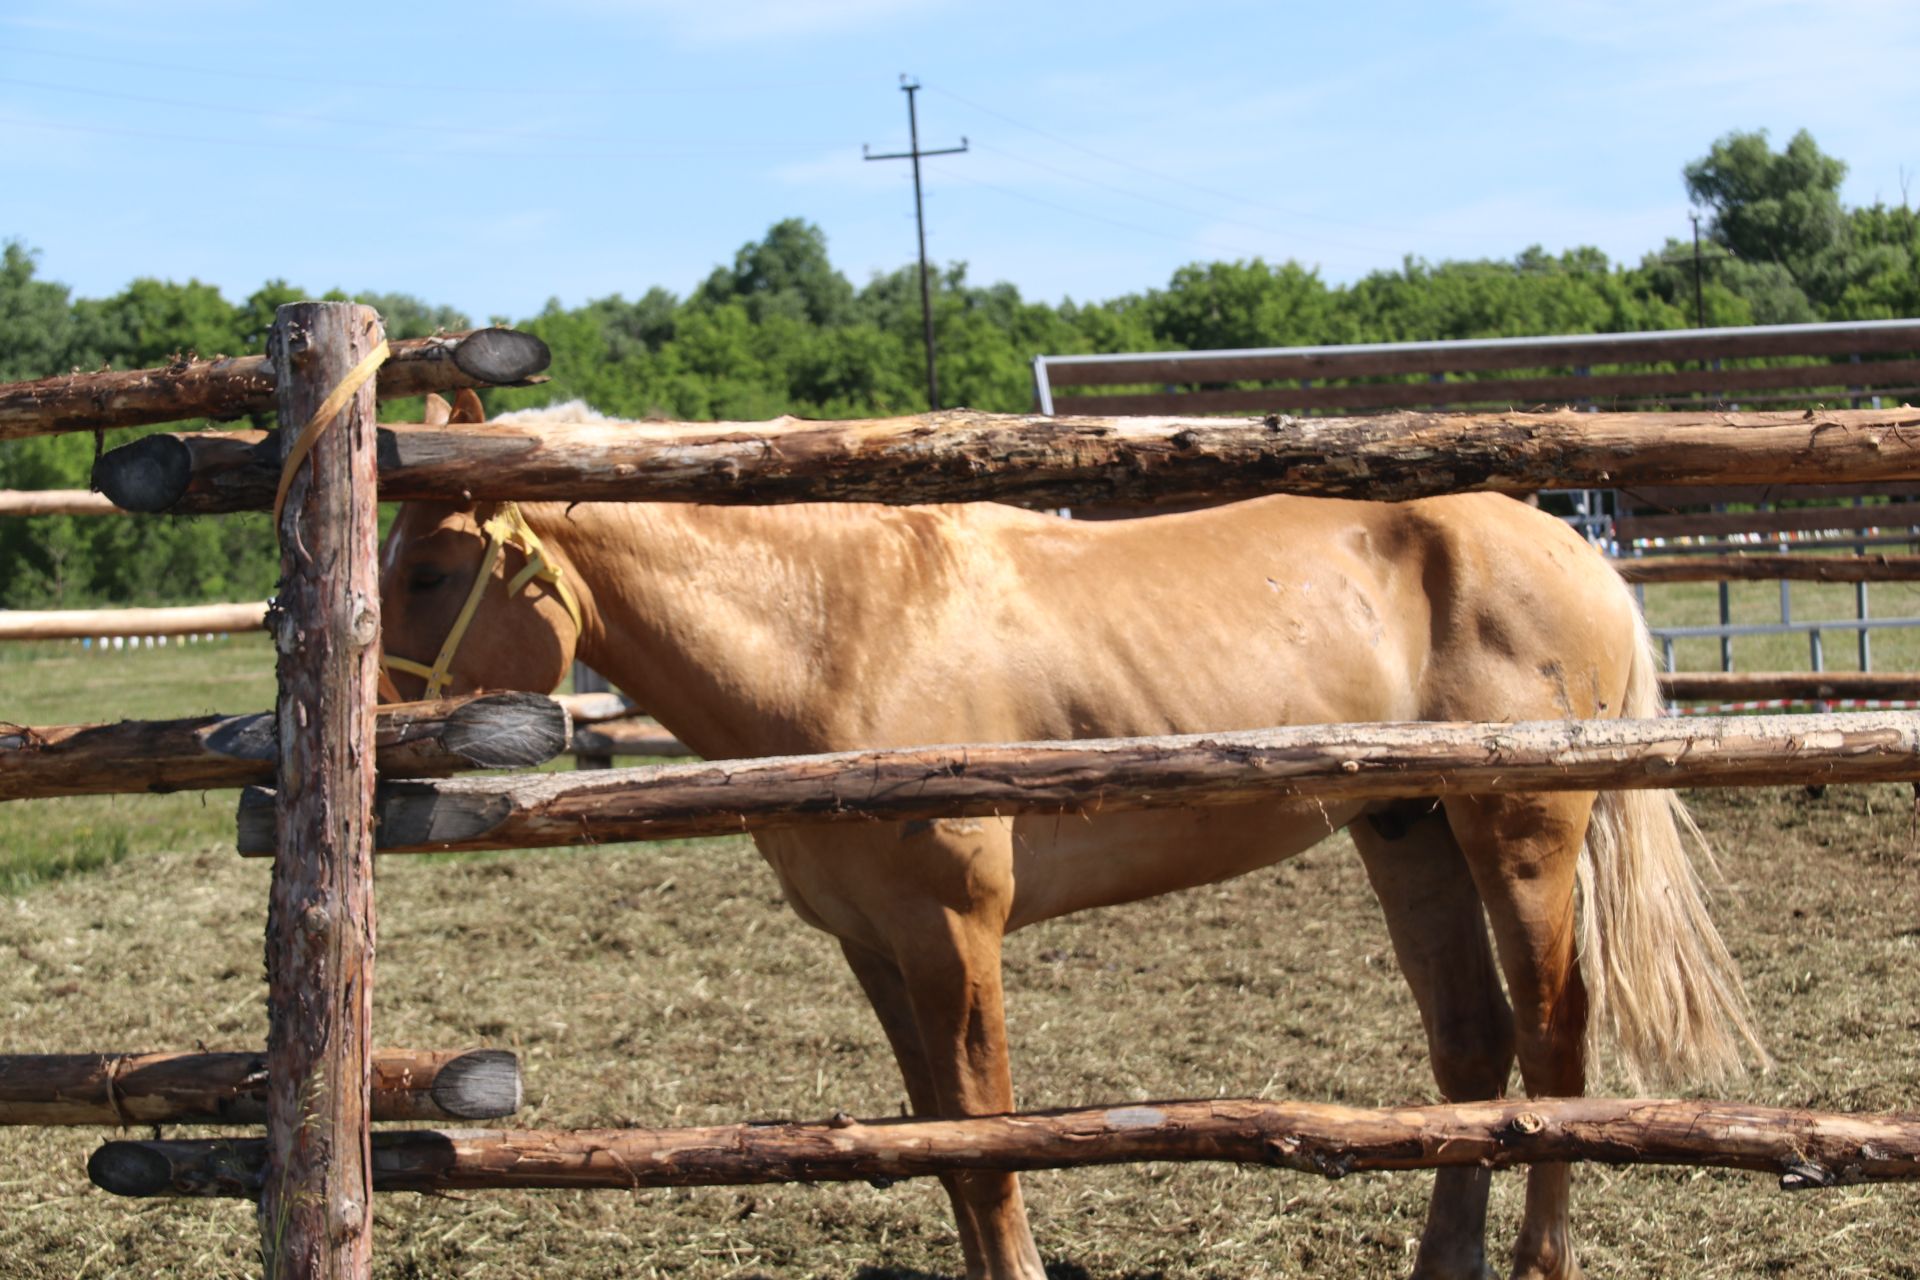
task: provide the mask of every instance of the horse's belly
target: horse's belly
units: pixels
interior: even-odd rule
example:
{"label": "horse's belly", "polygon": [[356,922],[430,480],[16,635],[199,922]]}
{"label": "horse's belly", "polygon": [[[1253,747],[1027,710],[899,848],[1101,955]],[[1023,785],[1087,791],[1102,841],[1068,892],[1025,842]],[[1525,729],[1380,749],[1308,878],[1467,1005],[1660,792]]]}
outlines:
{"label": "horse's belly", "polygon": [[1344,826],[1360,813],[1361,804],[1324,805],[1311,801],[1289,800],[1255,804],[1125,812],[1090,816],[1033,816],[1014,819],[1014,902],[1008,930],[1091,907],[1127,902],[1221,880],[1275,863],[1305,850]]}

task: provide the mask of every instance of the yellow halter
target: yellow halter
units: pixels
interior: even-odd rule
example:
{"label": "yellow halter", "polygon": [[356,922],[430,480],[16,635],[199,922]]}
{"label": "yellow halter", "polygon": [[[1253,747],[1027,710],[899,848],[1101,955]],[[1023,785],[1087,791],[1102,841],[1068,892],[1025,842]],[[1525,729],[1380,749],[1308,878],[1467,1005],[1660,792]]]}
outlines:
{"label": "yellow halter", "polygon": [[451,681],[449,669],[475,615],[496,563],[507,546],[518,548],[527,556],[527,565],[508,584],[508,597],[516,595],[536,579],[548,583],[567,609],[577,634],[582,630],[582,615],[576,598],[562,571],[547,560],[542,542],[514,502],[500,502],[475,514],[488,544],[471,589],[432,666],[388,654],[382,657],[381,689],[385,695],[398,701],[400,697],[389,673],[396,671],[424,677],[426,699],[438,698]]}

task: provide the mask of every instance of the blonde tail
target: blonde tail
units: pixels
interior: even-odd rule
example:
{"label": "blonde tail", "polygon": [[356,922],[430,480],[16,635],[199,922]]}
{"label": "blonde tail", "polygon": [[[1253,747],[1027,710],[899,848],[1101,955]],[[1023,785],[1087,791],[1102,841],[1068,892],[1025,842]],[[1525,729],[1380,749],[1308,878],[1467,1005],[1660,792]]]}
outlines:
{"label": "blonde tail", "polygon": [[[1590,1003],[1589,1052],[1610,1037],[1635,1088],[1743,1074],[1743,1042],[1763,1066],[1770,1064],[1753,1026],[1738,971],[1708,913],[1701,881],[1688,852],[1691,843],[1711,865],[1711,854],[1696,824],[1675,793],[1659,789],[1600,793],[1579,867],[1581,964]],[[1635,650],[1622,716],[1651,719],[1664,713],[1651,641],[1643,619],[1635,607]]]}

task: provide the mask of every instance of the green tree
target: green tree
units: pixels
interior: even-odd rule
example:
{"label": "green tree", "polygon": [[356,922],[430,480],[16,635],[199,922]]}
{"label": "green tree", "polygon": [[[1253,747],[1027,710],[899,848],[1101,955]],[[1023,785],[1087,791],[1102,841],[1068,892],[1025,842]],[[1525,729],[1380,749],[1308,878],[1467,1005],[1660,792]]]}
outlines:
{"label": "green tree", "polygon": [[750,318],[757,322],[774,315],[787,315],[817,326],[833,326],[845,321],[853,300],[853,287],[830,263],[825,235],[818,227],[799,219],[787,219],[775,224],[764,239],[741,247],[731,268],[717,268],[694,294],[693,302],[702,306],[722,306],[733,301],[745,302]]}

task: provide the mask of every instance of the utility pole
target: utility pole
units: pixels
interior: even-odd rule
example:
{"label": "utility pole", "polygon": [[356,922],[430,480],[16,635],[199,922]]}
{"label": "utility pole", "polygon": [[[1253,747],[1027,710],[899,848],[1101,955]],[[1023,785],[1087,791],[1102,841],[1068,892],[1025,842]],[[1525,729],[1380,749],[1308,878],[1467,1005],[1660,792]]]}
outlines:
{"label": "utility pole", "polygon": [[931,315],[929,273],[927,259],[920,162],[923,156],[965,153],[969,146],[963,135],[960,147],[925,151],[919,147],[915,95],[921,86],[903,73],[900,87],[907,96],[910,130],[910,151],[902,153],[871,154],[863,143],[863,158],[870,161],[900,159],[911,159],[913,176],[919,253],[920,290],[922,307],[928,405],[936,411],[940,406],[937,386],[933,324]]}
{"label": "utility pole", "polygon": [[1693,267],[1696,310],[1696,328],[1706,328],[1704,317],[1701,250],[1699,223],[1699,213],[1691,210],[1689,216],[1692,223],[1693,237]]}

